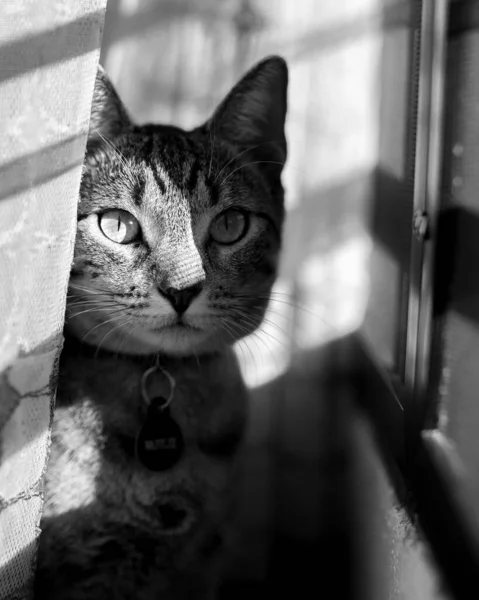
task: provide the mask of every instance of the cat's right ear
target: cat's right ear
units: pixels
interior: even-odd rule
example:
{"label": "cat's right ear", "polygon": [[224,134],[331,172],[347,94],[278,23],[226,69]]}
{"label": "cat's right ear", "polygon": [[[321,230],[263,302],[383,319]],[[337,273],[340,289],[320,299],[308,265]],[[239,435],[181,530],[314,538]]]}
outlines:
{"label": "cat's right ear", "polygon": [[88,140],[89,146],[98,144],[104,141],[108,142],[128,129],[133,125],[118,95],[108,77],[104,69],[99,65],[96,78],[92,102]]}
{"label": "cat's right ear", "polygon": [[206,124],[207,130],[213,135],[217,135],[227,141],[242,154],[248,151],[250,159],[259,165],[261,169],[270,174],[280,174],[287,155],[287,146],[285,134],[285,122],[287,107],[288,70],[285,60],[278,56],[272,56],[263,60],[254,67],[238,82],[219,106],[210,120]]}

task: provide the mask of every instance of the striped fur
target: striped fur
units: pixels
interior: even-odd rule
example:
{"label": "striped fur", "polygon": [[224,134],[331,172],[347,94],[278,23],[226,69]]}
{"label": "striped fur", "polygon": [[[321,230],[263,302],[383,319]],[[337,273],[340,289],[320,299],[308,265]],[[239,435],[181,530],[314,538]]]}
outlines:
{"label": "striped fur", "polygon": [[[78,212],[78,225],[66,318],[66,345],[62,355],[50,460],[45,487],[45,505],[38,558],[36,597],[57,600],[212,598],[218,584],[220,559],[227,544],[227,522],[233,498],[234,459],[246,422],[246,392],[231,345],[256,329],[262,320],[276,273],[284,214],[281,173],[286,157],[285,127],[287,72],[284,60],[274,57],[261,62],[240,81],[205,124],[189,132],[172,126],[133,124],[102,68],[98,71]],[[141,374],[155,362],[156,355],[178,382],[170,414],[182,429],[186,451],[176,466],[163,473],[151,473],[134,458],[133,445],[145,411],[140,392]],[[99,222],[106,211],[125,210],[139,225],[139,234],[128,244],[117,243],[104,234]],[[229,208],[241,211],[247,229],[234,243],[221,243],[213,236],[212,223]],[[186,290],[195,290],[195,297],[182,313],[174,308],[172,291],[182,297]],[[156,389],[159,395],[168,395],[165,381]]]}

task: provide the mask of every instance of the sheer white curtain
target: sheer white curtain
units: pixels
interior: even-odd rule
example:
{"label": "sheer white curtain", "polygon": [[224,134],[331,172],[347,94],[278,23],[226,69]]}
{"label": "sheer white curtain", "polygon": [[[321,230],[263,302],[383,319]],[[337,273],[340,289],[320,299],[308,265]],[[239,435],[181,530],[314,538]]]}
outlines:
{"label": "sheer white curtain", "polygon": [[49,450],[49,434],[56,380],[56,364],[62,344],[62,328],[68,277],[74,242],[76,207],[95,75],[98,61],[106,0],[1,0],[0,5],[0,423],[0,599],[29,598],[42,505],[42,481]]}

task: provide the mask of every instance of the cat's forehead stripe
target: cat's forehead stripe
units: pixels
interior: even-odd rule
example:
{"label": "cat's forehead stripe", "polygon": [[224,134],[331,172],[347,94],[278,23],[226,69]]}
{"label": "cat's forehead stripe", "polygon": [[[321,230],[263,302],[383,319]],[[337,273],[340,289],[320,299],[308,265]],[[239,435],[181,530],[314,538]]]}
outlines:
{"label": "cat's forehead stripe", "polygon": [[169,197],[172,189],[191,197],[196,195],[196,207],[204,209],[208,206],[213,207],[217,205],[221,198],[218,171],[217,158],[211,148],[206,151],[198,146],[192,138],[171,131],[160,133],[153,128],[149,128],[136,137],[136,156],[140,159],[139,180],[133,190],[132,199],[136,206],[141,206],[147,198]]}
{"label": "cat's forehead stripe", "polygon": [[143,201],[147,198],[158,198],[160,195],[164,197],[167,193],[167,190],[172,188],[171,181],[166,172],[158,164],[150,163],[144,168],[145,180],[145,184],[143,197]]}
{"label": "cat's forehead stripe", "polygon": [[132,199],[136,206],[141,206],[144,197],[146,185],[146,180],[143,173],[137,173],[135,180],[135,184],[133,188]]}
{"label": "cat's forehead stripe", "polygon": [[209,181],[208,184],[209,189],[210,193],[210,201],[212,206],[216,206],[218,204],[220,197],[219,188],[216,182],[217,181]]}
{"label": "cat's forehead stripe", "polygon": [[165,182],[166,176],[164,172],[160,174],[158,165],[152,164],[150,168],[151,172],[156,183],[162,195],[165,195],[167,190],[167,186]]}
{"label": "cat's forehead stripe", "polygon": [[200,161],[198,159],[194,159],[191,166],[186,182],[186,187],[190,195],[196,189],[198,182],[198,178],[201,167]]}

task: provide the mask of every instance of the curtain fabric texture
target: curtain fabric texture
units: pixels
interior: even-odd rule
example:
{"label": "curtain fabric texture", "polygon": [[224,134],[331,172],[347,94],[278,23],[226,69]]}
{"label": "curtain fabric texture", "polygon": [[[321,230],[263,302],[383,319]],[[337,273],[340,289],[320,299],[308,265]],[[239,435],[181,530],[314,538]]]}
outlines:
{"label": "curtain fabric texture", "polygon": [[75,215],[95,76],[97,67],[106,0],[3,0],[0,4],[0,364],[0,599],[28,598],[30,594],[42,506],[42,483],[48,456],[56,377],[56,366],[62,342],[62,330],[69,270],[72,258],[76,220]]}

